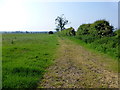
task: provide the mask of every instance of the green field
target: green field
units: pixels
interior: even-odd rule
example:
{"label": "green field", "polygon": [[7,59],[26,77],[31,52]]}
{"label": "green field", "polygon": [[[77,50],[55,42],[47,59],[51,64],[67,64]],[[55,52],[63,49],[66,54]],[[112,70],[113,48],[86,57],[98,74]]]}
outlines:
{"label": "green field", "polygon": [[43,75],[46,71],[46,68],[52,64],[53,63],[52,61],[56,58],[55,55],[55,54],[57,50],[58,45],[58,41],[56,37],[57,37],[56,35],[40,34],[3,34],[2,37],[2,76],[3,74],[2,83],[2,87],[5,88],[36,88],[38,83],[41,79]]}
{"label": "green field", "polygon": [[[58,64],[59,65],[54,67],[59,67],[62,61],[60,58],[60,54],[63,53],[65,53],[62,58],[62,59],[66,61],[68,58],[73,61],[71,62],[70,61],[62,64],[64,66],[66,63],[69,67],[68,63],[71,63],[70,65],[71,69],[71,64],[74,64],[73,62],[74,60],[80,59],[74,62],[78,62],[80,61],[79,60],[84,60],[87,57],[93,64],[92,60],[99,60],[95,63],[96,67],[99,67],[101,61],[105,68],[116,73],[118,72],[117,60],[114,60],[118,58],[117,48],[117,46],[119,44],[114,44],[118,42],[116,37],[112,37],[99,39],[92,43],[86,43],[75,36],[62,36],[58,34],[48,35],[50,34],[32,34],[28,33],[30,34],[2,34],[2,87],[5,88],[37,88],[40,84],[40,83],[43,79],[43,78],[47,71],[47,69],[50,65],[54,66],[54,61],[53,63],[54,59],[59,60]],[[69,43],[66,42],[69,41],[69,40],[73,42],[74,46],[73,47],[67,47],[68,46],[69,46]],[[81,46],[85,48],[83,51],[86,52],[84,57],[81,52],[82,49],[80,49]],[[87,55],[88,51],[89,51],[93,54],[98,54],[98,57],[94,57],[94,55]],[[65,68],[61,68],[59,72],[64,71]],[[62,40],[67,43],[66,44],[66,45],[63,43],[59,41]],[[81,53],[77,59],[76,58],[75,56],[80,53]],[[79,65],[81,66],[84,65],[84,69],[86,66],[83,64],[81,64],[81,61]],[[89,61],[87,61],[86,64],[89,64]],[[98,69],[98,71],[103,71],[100,69]],[[63,50],[61,52],[61,46]],[[79,49],[75,49],[76,46]],[[69,53],[73,53],[72,54],[69,55]],[[99,57],[100,53],[102,55]],[[109,58],[114,58],[113,60]],[[105,75],[102,72],[103,76]],[[52,77],[50,78],[53,78],[52,80],[55,78]],[[66,49],[68,49],[68,53],[67,51]],[[95,59],[91,59],[91,57],[93,58]],[[91,72],[91,70],[87,72]],[[103,49],[106,48],[106,50]],[[103,58],[100,57],[103,56]],[[94,65],[93,68],[95,68]],[[52,82],[48,83],[51,84],[51,83]],[[49,73],[49,68],[48,71]],[[53,72],[55,71],[54,69]],[[66,48],[63,47],[65,47],[66,46]],[[102,58],[102,62],[101,60]]]}

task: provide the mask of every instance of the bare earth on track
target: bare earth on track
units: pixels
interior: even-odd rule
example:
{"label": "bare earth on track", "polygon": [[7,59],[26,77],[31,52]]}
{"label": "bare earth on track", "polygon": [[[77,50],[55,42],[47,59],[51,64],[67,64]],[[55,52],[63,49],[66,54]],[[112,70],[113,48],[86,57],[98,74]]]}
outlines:
{"label": "bare earth on track", "polygon": [[60,46],[58,51],[57,58],[54,62],[54,64],[47,69],[48,71],[44,76],[42,81],[39,83],[38,88],[103,88],[118,88],[118,75],[117,71],[110,69],[111,66],[116,66],[117,69],[117,61],[112,62],[110,61],[114,61],[113,60],[97,54],[95,54],[87,50],[81,46],[73,43],[73,42],[67,39],[60,38],[59,41],[59,46]]}

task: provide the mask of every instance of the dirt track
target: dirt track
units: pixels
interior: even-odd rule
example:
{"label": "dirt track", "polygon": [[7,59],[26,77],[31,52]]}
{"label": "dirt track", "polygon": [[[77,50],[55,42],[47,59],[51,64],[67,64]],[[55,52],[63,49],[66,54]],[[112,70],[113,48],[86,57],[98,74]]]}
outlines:
{"label": "dirt track", "polygon": [[94,54],[87,50],[82,47],[82,46],[75,44],[71,41],[66,39],[60,38],[59,41],[60,47],[57,55],[59,55],[57,59],[55,61],[53,65],[48,68],[48,71],[44,76],[43,80],[40,82],[38,87],[47,88],[103,88],[118,88],[118,73],[113,70],[108,68],[116,65],[117,67],[117,62],[111,62],[111,59],[104,57],[100,55]]}

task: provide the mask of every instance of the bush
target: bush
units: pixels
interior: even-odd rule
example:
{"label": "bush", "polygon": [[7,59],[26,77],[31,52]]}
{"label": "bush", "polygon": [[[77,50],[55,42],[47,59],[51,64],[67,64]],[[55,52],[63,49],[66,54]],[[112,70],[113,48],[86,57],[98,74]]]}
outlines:
{"label": "bush", "polygon": [[93,47],[91,48],[94,48],[99,51],[107,54],[116,58],[118,58],[119,54],[118,56],[118,37],[106,37],[96,40],[89,45]]}
{"label": "bush", "polygon": [[52,34],[53,34],[53,31],[50,31],[47,33]]}
{"label": "bush", "polygon": [[74,29],[75,28],[70,27],[70,28],[62,30],[62,31],[57,32],[58,35],[65,36],[75,36],[75,32],[76,33]]}
{"label": "bush", "polygon": [[108,36],[112,36],[113,34],[113,26],[110,26],[109,22],[105,20],[99,20],[95,21],[91,26],[91,29],[89,30],[90,32],[90,34],[97,35],[101,37]]}
{"label": "bush", "polygon": [[114,36],[118,36],[116,37],[120,36],[120,29],[119,29],[115,31],[114,32]]}
{"label": "bush", "polygon": [[83,24],[80,26],[79,27],[77,31],[77,35],[79,36],[80,35],[88,35],[89,34],[90,26],[92,24]]}
{"label": "bush", "polygon": [[110,26],[108,21],[104,20],[100,20],[96,21],[92,24],[84,24],[80,25],[77,31],[77,36],[85,35],[86,38],[86,35],[90,35],[90,37],[94,37],[99,39],[100,38],[108,36],[113,36],[113,26]]}

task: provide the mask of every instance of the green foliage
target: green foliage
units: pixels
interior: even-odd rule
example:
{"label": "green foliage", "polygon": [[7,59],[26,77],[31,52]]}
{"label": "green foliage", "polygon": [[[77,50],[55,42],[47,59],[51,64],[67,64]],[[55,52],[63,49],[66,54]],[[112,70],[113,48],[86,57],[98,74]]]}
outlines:
{"label": "green foliage", "polygon": [[115,58],[119,58],[118,53],[118,37],[106,37],[96,40],[90,44],[91,48],[93,48],[100,52],[107,54],[110,56],[114,57]]}
{"label": "green foliage", "polygon": [[56,34],[58,34],[62,36],[75,36],[75,32],[73,27],[70,27],[70,28],[60,31]]}
{"label": "green foliage", "polygon": [[100,39],[96,39],[95,41],[90,43],[86,43],[85,41],[81,40],[76,36],[77,37],[66,37],[69,39],[76,42],[77,43],[83,46],[84,46],[84,47],[96,52],[97,54],[97,52],[103,54],[104,54],[110,57],[118,60],[120,57],[118,47],[119,49],[118,41],[119,41],[118,37],[112,36],[114,37],[104,37]]}
{"label": "green foliage", "polygon": [[64,14],[60,15],[62,16],[58,16],[55,20],[56,28],[57,33],[59,31],[61,31],[65,29],[65,25],[68,24],[68,20],[66,20],[66,17],[65,19]]}
{"label": "green foliage", "polygon": [[89,33],[90,25],[92,24],[84,24],[80,25],[77,31],[77,35],[79,36],[80,35],[88,35]]}
{"label": "green foliage", "polygon": [[114,30],[114,34],[116,37],[120,37],[120,29],[119,29],[115,31]]}
{"label": "green foliage", "polygon": [[[94,23],[90,24],[83,24],[80,26],[79,27],[77,31],[77,36],[81,37],[83,39],[86,37],[94,37],[94,39],[97,38],[97,39],[100,38],[107,36],[112,36],[113,34],[113,26],[110,26],[108,21],[103,20],[100,20],[96,21]],[[80,35],[85,35],[85,37],[84,37]],[[90,36],[87,36],[88,35]],[[92,39],[93,41],[93,38]]]}
{"label": "green foliage", "polygon": [[[46,68],[53,63],[54,57],[55,59],[54,55],[58,46],[57,43],[58,43],[57,39],[55,35],[41,34],[3,34],[2,38],[5,38],[3,39],[2,54],[2,76],[3,74],[2,80],[3,88],[36,88],[37,86],[37,84],[41,79],[43,75],[46,71]],[[12,40],[15,43],[11,43]]]}
{"label": "green foliage", "polygon": [[113,34],[113,26],[110,26],[108,21],[104,20],[97,20],[99,21],[95,21],[91,26],[90,33],[91,34],[95,35],[93,36],[97,35],[101,37],[106,36],[112,36]]}
{"label": "green foliage", "polygon": [[97,40],[97,38],[90,35],[79,35],[81,36],[77,36],[75,37],[85,42],[86,43],[90,43],[94,41],[96,38]]}

